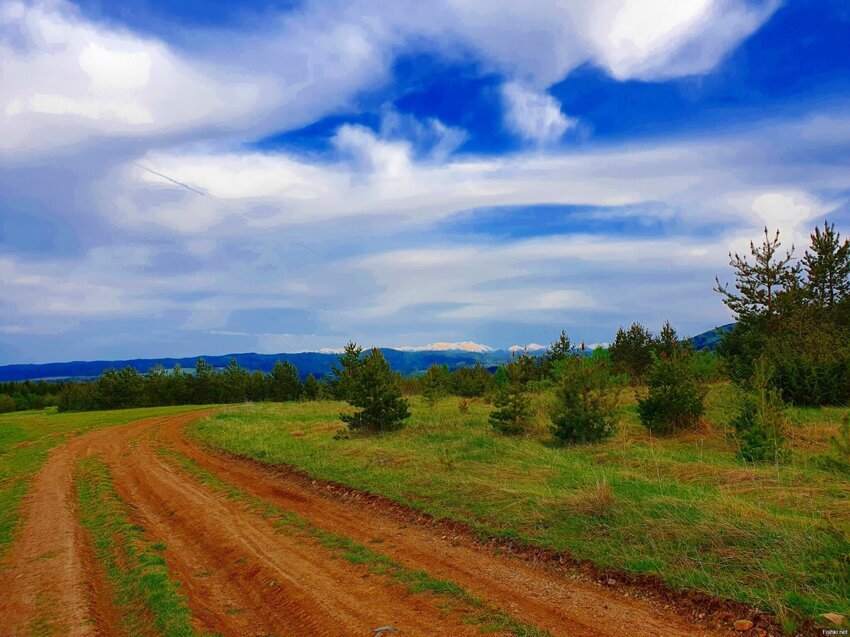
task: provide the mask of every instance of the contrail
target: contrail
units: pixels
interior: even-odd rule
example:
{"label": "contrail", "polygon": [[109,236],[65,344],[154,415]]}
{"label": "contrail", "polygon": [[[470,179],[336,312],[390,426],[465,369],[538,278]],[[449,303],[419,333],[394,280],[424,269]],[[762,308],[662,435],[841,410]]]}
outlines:
{"label": "contrail", "polygon": [[[152,174],[164,179],[189,191],[204,197],[224,207],[232,213],[237,214],[250,221],[250,219],[246,213],[232,208],[225,202],[201,190],[148,167],[138,162],[133,162],[134,165]],[[289,239],[284,241],[286,241],[292,245],[296,245],[315,254],[327,262],[327,257],[305,243],[293,239]]]}
{"label": "contrail", "polygon": [[185,183],[172,178],[162,173],[152,169],[137,162],[132,162],[137,166],[150,173],[160,177],[172,183],[190,191],[200,195],[223,206],[230,211],[245,217],[246,215],[239,211],[234,210],[225,202],[203,191],[193,187]]}

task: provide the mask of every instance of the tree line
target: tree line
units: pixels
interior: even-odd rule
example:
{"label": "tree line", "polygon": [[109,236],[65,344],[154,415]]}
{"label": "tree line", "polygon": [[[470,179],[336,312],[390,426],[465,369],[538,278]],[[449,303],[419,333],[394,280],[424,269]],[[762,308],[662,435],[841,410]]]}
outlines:
{"label": "tree line", "polygon": [[216,370],[202,358],[197,361],[193,374],[181,369],[179,365],[168,371],[158,364],[143,374],[129,366],[117,370],[107,369],[96,381],[65,383],[58,395],[57,403],[60,411],[76,411],[176,405],[239,403],[249,401],[275,401],[316,400],[322,393],[322,384],[311,374],[303,382],[294,364],[286,360],[276,362],[270,373],[250,372],[239,366],[234,358],[224,369]]}
{"label": "tree line", "polygon": [[735,316],[734,328],[721,337],[715,353],[695,350],[667,321],[657,335],[638,322],[619,329],[611,346],[588,351],[583,344],[576,346],[564,331],[540,356],[520,351],[510,361],[491,370],[479,364],[454,369],[435,364],[420,376],[404,378],[392,369],[378,348],[367,351],[350,342],[328,376],[320,380],[308,375],[303,383],[293,363],[279,360],[270,374],[244,371],[235,361],[217,371],[200,358],[193,373],[156,366],[143,375],[131,367],[107,371],[93,383],[68,382],[58,385],[25,382],[0,385],[0,406],[17,409],[57,403],[60,410],[82,410],[164,405],[310,400],[329,398],[348,401],[357,411],[340,415],[352,431],[387,431],[399,428],[410,414],[405,394],[421,394],[432,408],[443,396],[484,397],[494,405],[489,422],[503,434],[521,434],[530,427],[530,395],[549,390],[554,396],[549,416],[553,438],[563,443],[585,443],[604,439],[615,432],[619,394],[628,385],[639,387],[637,411],[642,423],[654,434],[665,435],[696,425],[704,412],[705,383],[728,377],[745,392],[743,406],[732,423],[745,459],[781,461],[787,454],[784,441],[785,405],[846,405],[850,399],[850,240],[842,240],[834,225],[825,224],[812,232],[808,249],[796,260],[793,249],[782,250],[779,233],[771,234],[765,229],[762,243],[750,242],[749,255],[730,254],[734,285],[716,283],[715,289]]}

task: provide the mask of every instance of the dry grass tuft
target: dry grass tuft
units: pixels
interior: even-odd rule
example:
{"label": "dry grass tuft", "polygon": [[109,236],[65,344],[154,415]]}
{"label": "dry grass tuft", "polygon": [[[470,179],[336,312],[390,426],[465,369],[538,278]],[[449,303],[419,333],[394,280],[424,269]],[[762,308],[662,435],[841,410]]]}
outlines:
{"label": "dry grass tuft", "polygon": [[602,480],[591,486],[578,489],[565,500],[566,507],[577,514],[592,516],[598,518],[605,518],[612,512],[615,502],[614,491],[606,480]]}

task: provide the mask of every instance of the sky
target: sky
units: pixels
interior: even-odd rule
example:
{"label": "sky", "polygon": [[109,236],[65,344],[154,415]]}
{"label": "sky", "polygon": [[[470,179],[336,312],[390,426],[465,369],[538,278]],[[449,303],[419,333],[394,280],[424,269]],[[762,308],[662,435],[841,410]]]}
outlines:
{"label": "sky", "polygon": [[296,352],[357,343],[387,347],[470,340],[496,347],[553,341],[562,328],[576,341],[609,342],[619,326],[639,321],[656,331],[668,318],[682,335],[696,334],[732,320],[712,285],[731,279],[728,251],[741,250],[768,225],[800,254],[814,225],[828,220],[850,236],[850,5],[844,0],[581,0],[510,2],[501,0],[220,2],[142,0],[0,1],[0,364],[248,352]]}

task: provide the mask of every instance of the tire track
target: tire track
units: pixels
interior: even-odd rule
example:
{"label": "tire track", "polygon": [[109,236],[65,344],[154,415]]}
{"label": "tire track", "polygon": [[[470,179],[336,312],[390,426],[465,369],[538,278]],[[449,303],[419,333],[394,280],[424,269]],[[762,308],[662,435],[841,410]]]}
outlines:
{"label": "tire track", "polygon": [[264,468],[254,462],[208,451],[184,439],[180,423],[166,422],[159,434],[159,439],[228,482],[261,499],[295,513],[317,526],[365,544],[379,539],[382,553],[410,568],[425,570],[433,576],[452,581],[476,596],[509,613],[520,620],[548,630],[554,635],[578,636],[690,637],[697,635],[735,634],[731,631],[717,631],[694,625],[671,610],[666,610],[649,601],[630,598],[616,592],[567,578],[544,567],[505,555],[497,555],[465,539],[449,538],[432,528],[404,523],[379,509],[320,496],[286,473]]}

